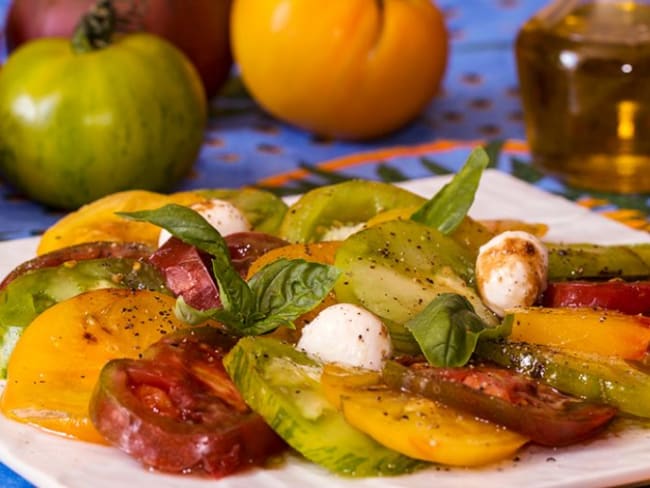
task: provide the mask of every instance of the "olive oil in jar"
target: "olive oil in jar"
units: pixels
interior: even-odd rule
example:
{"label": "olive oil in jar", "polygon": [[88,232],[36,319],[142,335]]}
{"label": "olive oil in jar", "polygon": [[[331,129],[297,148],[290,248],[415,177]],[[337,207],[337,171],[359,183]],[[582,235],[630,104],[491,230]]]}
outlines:
{"label": "olive oil in jar", "polygon": [[650,1],[596,0],[589,1],[557,0],[527,22],[519,32],[516,43],[516,55],[527,136],[534,164],[576,186],[614,192],[650,192]]}

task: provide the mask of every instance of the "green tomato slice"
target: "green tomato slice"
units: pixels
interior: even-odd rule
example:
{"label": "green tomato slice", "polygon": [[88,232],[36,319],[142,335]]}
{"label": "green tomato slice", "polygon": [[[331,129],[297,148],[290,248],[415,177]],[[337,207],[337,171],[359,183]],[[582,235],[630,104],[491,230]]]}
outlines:
{"label": "green tomato slice", "polygon": [[456,293],[467,298],[479,316],[489,325],[497,323],[494,314],[484,305],[473,286],[474,278],[473,252],[437,230],[412,221],[396,220],[371,227],[355,234],[346,239],[337,252],[335,264],[343,273],[335,287],[337,301],[358,304],[382,318],[388,327],[396,350],[415,354],[420,351],[413,337],[404,325],[441,293]]}
{"label": "green tomato slice", "polygon": [[622,412],[639,417],[650,418],[650,377],[647,367],[640,363],[625,360],[611,356],[605,356],[575,351],[562,350],[540,345],[503,341],[484,341],[479,343],[476,352],[479,357],[518,372],[555,388],[560,391],[586,400],[615,406]]}
{"label": "green tomato slice", "polygon": [[12,351],[23,330],[43,311],[61,301],[91,290],[106,288],[118,288],[147,289],[160,292],[166,292],[163,278],[153,266],[137,260],[124,258],[104,258],[79,261],[73,264],[65,264],[54,267],[43,268],[30,271],[18,277],[7,285],[0,293],[0,378],[6,378],[6,368]]}
{"label": "green tomato slice", "polygon": [[279,236],[292,243],[321,242],[329,231],[339,228],[351,228],[361,225],[379,213],[396,208],[415,207],[425,204],[425,199],[413,193],[390,184],[372,181],[353,180],[315,189],[305,194],[290,208],[282,222]]}
{"label": "green tomato slice", "polygon": [[410,472],[426,464],[398,453],[381,445],[347,423],[342,414],[331,405],[324,394],[320,383],[321,365],[290,345],[271,338],[249,336],[240,340],[224,359],[224,366],[248,405],[265,419],[268,424],[291,446],[307,459],[335,473],[358,477],[396,475]]}

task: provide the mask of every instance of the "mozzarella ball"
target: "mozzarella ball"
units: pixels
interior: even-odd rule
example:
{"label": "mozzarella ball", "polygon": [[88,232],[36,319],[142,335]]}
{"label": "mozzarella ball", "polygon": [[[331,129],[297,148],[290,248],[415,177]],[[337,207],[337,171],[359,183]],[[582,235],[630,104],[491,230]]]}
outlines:
{"label": "mozzarella ball", "polygon": [[[213,199],[196,203],[189,207],[196,211],[224,236],[235,233],[247,231],[251,230],[251,225],[243,214],[239,209],[229,202],[218,199]],[[171,237],[171,234],[163,228],[160,233],[158,243],[159,247]]]}
{"label": "mozzarella ball", "polygon": [[480,248],[476,263],[476,280],[479,292],[485,304],[493,311],[500,316],[504,316],[508,309],[533,305],[540,297],[547,285],[548,262],[548,251],[542,242],[535,236],[523,231],[507,231],[496,236]]}
{"label": "mozzarella ball", "polygon": [[324,362],[335,362],[348,366],[380,371],[384,362],[392,354],[392,345],[387,327],[378,317],[359,306],[341,303],[328,307],[319,313],[302,331],[302,335],[296,347],[310,355]]}

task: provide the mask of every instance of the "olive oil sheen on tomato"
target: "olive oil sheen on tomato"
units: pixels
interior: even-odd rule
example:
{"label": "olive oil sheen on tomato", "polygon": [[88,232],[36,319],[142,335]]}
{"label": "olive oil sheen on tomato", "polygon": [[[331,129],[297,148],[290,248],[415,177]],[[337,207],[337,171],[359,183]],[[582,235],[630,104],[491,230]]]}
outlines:
{"label": "olive oil sheen on tomato", "polygon": [[650,4],[630,1],[596,2],[577,4],[574,9],[560,7],[543,11],[525,24],[517,37],[516,50],[522,100],[524,108],[527,136],[535,164],[544,170],[560,176],[573,185],[600,190],[628,193],[650,191]]}

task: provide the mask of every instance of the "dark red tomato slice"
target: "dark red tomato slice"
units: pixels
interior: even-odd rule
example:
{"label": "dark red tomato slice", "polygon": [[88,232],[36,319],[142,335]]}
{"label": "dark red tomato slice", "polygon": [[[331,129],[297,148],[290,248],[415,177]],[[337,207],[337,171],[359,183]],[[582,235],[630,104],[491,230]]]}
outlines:
{"label": "dark red tomato slice", "polygon": [[[172,237],[163,244],[148,260],[160,270],[164,277],[168,288],[177,296],[182,296],[186,302],[193,307],[202,310],[221,306],[218,287],[212,273],[211,259],[209,255],[176,238]],[[224,238],[229,248],[232,264],[242,277],[246,277],[251,264],[257,258],[272,249],[286,245],[286,241],[265,233],[255,232],[243,232],[229,235]]]}
{"label": "dark red tomato slice", "polygon": [[575,281],[549,283],[543,298],[543,305],[549,307],[587,307],[614,310],[633,315],[639,314],[650,315],[650,281],[640,281],[628,282],[620,280],[611,280],[603,282]]}
{"label": "dark red tomato slice", "polygon": [[233,265],[244,279],[247,275],[251,264],[259,257],[273,249],[286,246],[289,243],[278,237],[269,234],[258,232],[241,232],[228,235],[224,238],[229,248],[231,258]]}
{"label": "dark red tomato slice", "polygon": [[149,257],[149,262],[161,272],[165,280],[167,288],[176,296],[182,296],[186,303],[197,309],[204,310],[221,306],[218,287],[212,273],[211,266],[211,259],[209,255],[175,237],[171,237],[155,252]]}
{"label": "dark red tomato slice", "polygon": [[42,255],[22,263],[11,271],[0,284],[0,290],[4,289],[9,283],[18,277],[29,271],[42,268],[58,266],[66,262],[106,258],[113,257],[118,258],[145,259],[151,254],[152,250],[149,246],[141,243],[127,242],[113,242],[104,241],[85,243],[59,249]]}
{"label": "dark red tomato slice", "polygon": [[183,332],[162,340],[150,348],[140,360],[123,359],[110,361],[103,369],[90,404],[90,417],[97,430],[110,442],[145,465],[164,472],[181,473],[206,473],[216,477],[222,477],[254,465],[261,465],[270,457],[280,453],[286,446],[261,417],[249,409],[223,367],[222,358],[236,341],[213,328],[201,328]]}
{"label": "dark red tomato slice", "polygon": [[385,381],[390,385],[439,401],[452,407],[498,424],[529,437],[533,442],[546,446],[564,446],[584,440],[596,434],[616,415],[617,409],[610,406],[587,402],[561,393],[524,375],[502,368],[486,365],[478,365],[459,368],[436,368],[424,362],[414,362],[407,367],[390,361],[385,370]]}

